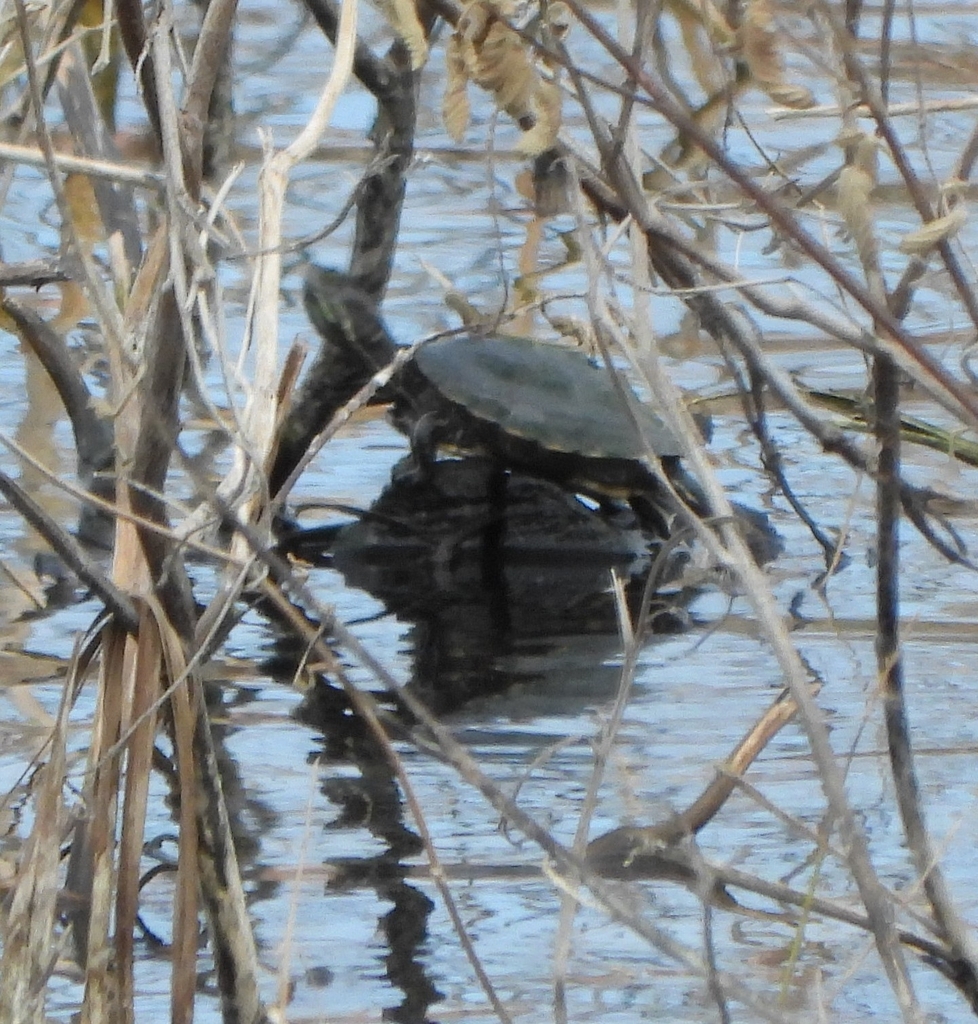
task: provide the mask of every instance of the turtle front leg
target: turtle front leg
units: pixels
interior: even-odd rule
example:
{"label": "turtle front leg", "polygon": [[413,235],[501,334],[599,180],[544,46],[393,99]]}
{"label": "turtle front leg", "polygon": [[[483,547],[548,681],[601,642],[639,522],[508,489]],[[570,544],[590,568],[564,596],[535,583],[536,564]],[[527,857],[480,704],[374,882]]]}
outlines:
{"label": "turtle front leg", "polygon": [[436,459],[439,441],[440,427],[440,420],[435,412],[430,411],[421,415],[411,424],[409,433],[410,455],[395,467],[397,482],[422,485],[432,482],[432,467]]}
{"label": "turtle front leg", "polygon": [[660,493],[654,493],[651,489],[635,492],[629,496],[628,502],[642,527],[647,533],[661,540],[667,540],[671,537],[676,509],[675,503],[662,487]]}
{"label": "turtle front leg", "polygon": [[705,517],[710,514],[710,505],[705,493],[698,481],[682,464],[678,458],[663,458],[661,464],[672,485],[685,504],[698,516]]}

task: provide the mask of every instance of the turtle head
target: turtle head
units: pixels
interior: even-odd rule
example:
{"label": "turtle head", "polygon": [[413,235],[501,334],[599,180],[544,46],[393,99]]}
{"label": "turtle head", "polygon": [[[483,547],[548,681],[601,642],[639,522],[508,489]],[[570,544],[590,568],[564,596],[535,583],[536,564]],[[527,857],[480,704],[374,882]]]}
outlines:
{"label": "turtle head", "polygon": [[364,382],[394,357],[396,347],[378,313],[376,300],[350,276],[341,272],[311,264],[306,268],[303,295],[304,306],[311,322],[322,338],[324,350],[331,349],[334,357],[348,363],[351,367],[359,361],[363,364]]}
{"label": "turtle head", "polygon": [[379,315],[375,299],[349,275],[310,264],[306,269],[303,296],[306,312],[323,341],[300,384],[282,425],[277,456],[270,471],[270,493],[275,494],[301,459],[313,438],[328,424],[336,412],[352,399],[377,371],[388,365],[395,356],[397,348]]}

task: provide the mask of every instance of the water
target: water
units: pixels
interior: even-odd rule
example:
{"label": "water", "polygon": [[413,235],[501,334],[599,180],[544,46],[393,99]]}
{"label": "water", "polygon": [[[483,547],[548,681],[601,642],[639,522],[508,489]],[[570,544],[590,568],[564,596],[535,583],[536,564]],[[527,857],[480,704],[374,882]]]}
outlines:
{"label": "water", "polygon": [[[354,731],[340,736],[335,712],[289,685],[273,627],[253,613],[238,627],[212,669],[226,698],[218,734],[230,768],[226,783],[264,966],[263,991],[271,999],[283,978],[291,985],[288,1020],[493,1020],[412,836],[416,829],[376,749]],[[329,568],[315,568],[309,584],[400,681],[423,689],[439,671],[417,651],[478,655],[469,676],[500,684],[448,712],[450,725],[482,768],[564,843],[573,839],[593,765],[593,744],[619,684],[622,646],[608,602],[567,629],[534,630],[529,602],[505,622],[474,592],[465,632],[441,605],[391,609]],[[766,570],[781,610],[795,609],[798,651],[826,683],[820,699],[883,882],[899,889],[913,879],[895,812],[875,691],[872,487],[818,449],[784,413],[774,411],[769,422],[797,494],[826,529],[848,524],[850,564],[820,592],[813,588],[824,566],[818,547],[761,473],[756,448],[735,412],[719,413],[710,452],[721,479],[740,501],[768,512],[785,550]],[[681,609],[688,632],[655,636],[645,645],[592,823],[592,837],[626,822],[662,821],[691,802],[779,689],[781,678],[744,598],[709,587]],[[453,770],[401,743],[400,753],[477,955],[514,1019],[532,1022],[553,1016],[554,947],[559,895],[540,868],[541,852],[499,823],[498,815]],[[974,880],[976,750],[974,575],[946,564],[908,527],[902,542],[908,697],[929,818],[958,907],[969,921],[978,922]],[[398,337],[408,341],[452,323],[427,270],[435,267],[486,310],[499,307],[531,248],[531,221],[512,182],[519,165],[501,153],[492,170],[449,149],[437,118],[438,95],[426,84],[419,146],[386,313]],[[749,784],[788,817],[778,817],[750,792],[736,793],[700,838],[704,856],[806,888],[813,832],[823,822],[824,802],[800,728],[790,724],[770,744],[749,774]],[[716,1012],[703,984],[591,906],[578,914],[566,986],[569,1019],[576,1021],[715,1020]],[[65,661],[99,609],[89,600],[25,618],[30,602],[22,590],[6,587],[1,611],[4,630],[0,784],[13,788],[59,700]],[[820,1008],[835,1020],[890,1020],[896,1012],[879,963],[862,932],[818,920],[809,925],[785,1006],[805,1020]],[[384,486],[406,443],[381,420],[364,418],[329,445],[302,480],[293,497],[367,506]],[[7,334],[0,335],[0,426],[64,476],[71,472],[71,440],[46,381]],[[239,113],[284,141],[303,123],[330,50],[311,28],[281,60],[242,82]],[[794,928],[717,911],[713,928],[717,961],[759,994],[777,992]],[[341,154],[302,167],[292,185],[286,231],[295,236],[333,217],[357,179],[361,154]],[[770,234],[718,225],[713,243],[748,276],[777,276],[807,300],[837,301],[820,272],[764,252]],[[770,347],[778,363],[816,388],[862,388],[863,358],[844,346],[795,335]],[[656,922],[695,950],[702,947],[703,914],[698,900],[677,885],[640,883],[627,890]],[[758,141],[780,151],[818,141],[826,144],[803,170],[813,180],[836,165],[835,120],[765,122]],[[546,227],[536,259],[568,311],[583,316],[584,269],[566,262],[562,220]],[[41,217],[32,172],[20,172],[7,207],[6,259],[35,254]],[[161,1019],[168,1003],[167,960],[148,939],[140,943],[137,1019]],[[973,472],[932,451],[907,451],[913,481],[968,496]],[[692,360],[666,360],[681,386],[716,395],[731,387],[720,359],[697,343]],[[5,565],[37,592],[31,564],[39,542],[5,509],[0,517]],[[933,1020],[960,1020],[966,1007],[933,971],[915,964],[914,980]],[[954,161],[963,124],[953,115],[931,121],[927,152],[939,178]],[[329,142],[358,144],[372,111],[361,92],[342,101]],[[167,936],[173,891],[165,874],[144,890],[141,913],[154,936]],[[266,11],[249,4],[242,13],[241,60],[254,69],[269,31]],[[313,336],[298,302],[297,264],[289,264],[281,337]],[[954,331],[941,283],[933,281],[912,326]],[[229,201],[245,230],[254,230],[254,151]],[[857,903],[846,873],[832,856],[820,864],[816,892]],[[222,267],[235,343],[243,322],[243,271],[233,262]],[[928,19],[935,46],[971,35],[971,13]],[[657,326],[671,344],[683,333],[680,303],[663,297],[653,302]],[[350,228],[348,223],[311,253],[326,265],[343,266]],[[70,977],[54,985],[49,1013],[68,1020],[79,991]],[[913,222],[903,196],[881,209],[884,231],[897,233]],[[157,790],[147,836],[164,838],[174,827]],[[71,740],[79,748],[93,699],[84,694]],[[38,489],[68,521],[72,515],[53,484]],[[940,413],[916,395],[907,413],[939,421]],[[810,223],[812,232],[835,232],[834,214],[822,210]],[[489,111],[478,105],[469,138],[483,140]],[[734,156],[749,153],[746,137],[734,127],[727,138]],[[217,1020],[216,1000],[203,994],[197,1019]],[[22,831],[14,820],[0,853],[13,855]],[[954,516],[953,527],[973,538],[976,524],[971,514]],[[653,149],[665,142],[653,117],[643,115]],[[954,366],[961,344],[952,337],[939,356]],[[355,682],[374,686],[365,670],[349,665]],[[210,569],[196,566],[197,583],[207,593]],[[508,147],[514,132],[502,123],[496,141]],[[763,899],[744,894],[745,905],[771,910]],[[817,82],[823,101],[832,99],[828,82]],[[770,106],[756,93],[746,109]],[[960,241],[972,251],[971,224]]]}

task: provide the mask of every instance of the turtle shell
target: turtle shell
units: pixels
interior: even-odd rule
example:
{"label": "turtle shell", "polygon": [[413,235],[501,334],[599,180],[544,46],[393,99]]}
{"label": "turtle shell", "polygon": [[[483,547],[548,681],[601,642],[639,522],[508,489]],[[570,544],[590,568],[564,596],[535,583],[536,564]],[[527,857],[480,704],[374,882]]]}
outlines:
{"label": "turtle shell", "polygon": [[418,369],[442,395],[466,409],[472,416],[497,424],[503,431],[534,442],[546,449],[597,458],[642,459],[649,443],[660,457],[679,456],[682,450],[664,422],[636,398],[632,408],[640,425],[639,429],[606,368],[596,366],[581,352],[529,339],[509,336],[459,336],[437,340],[421,347],[414,357]]}

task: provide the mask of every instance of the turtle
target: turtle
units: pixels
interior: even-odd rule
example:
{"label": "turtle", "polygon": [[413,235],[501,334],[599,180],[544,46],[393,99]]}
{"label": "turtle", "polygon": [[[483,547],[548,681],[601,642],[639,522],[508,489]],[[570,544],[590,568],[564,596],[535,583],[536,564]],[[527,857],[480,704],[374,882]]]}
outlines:
{"label": "turtle", "polygon": [[[664,536],[674,514],[681,510],[662,478],[663,473],[696,513],[707,508],[698,484],[681,465],[682,448],[666,423],[606,367],[598,366],[579,350],[527,338],[475,331],[443,337],[420,346],[375,399],[391,403],[391,422],[411,438],[417,472],[422,472],[438,447],[491,456],[502,469],[533,475],[602,502],[628,501],[650,529]],[[307,269],[303,300],[311,320],[323,338],[322,347],[297,396],[269,481],[275,494],[316,433],[378,371],[390,363],[399,349],[382,322],[373,299],[348,276],[312,265]],[[650,449],[658,457],[654,469],[647,458]]]}
{"label": "turtle", "polygon": [[[420,472],[438,447],[490,454],[504,467],[529,473],[600,500],[629,501],[662,533],[661,511],[677,505],[657,472],[645,461],[651,450],[674,486],[689,504],[702,508],[698,487],[680,464],[682,449],[670,429],[647,404],[642,404],[605,368],[594,365],[583,352],[524,337],[494,334],[467,333],[438,339],[419,347],[407,369],[409,393],[392,404],[392,422],[410,436]],[[422,395],[422,404],[411,400],[411,395]]]}

